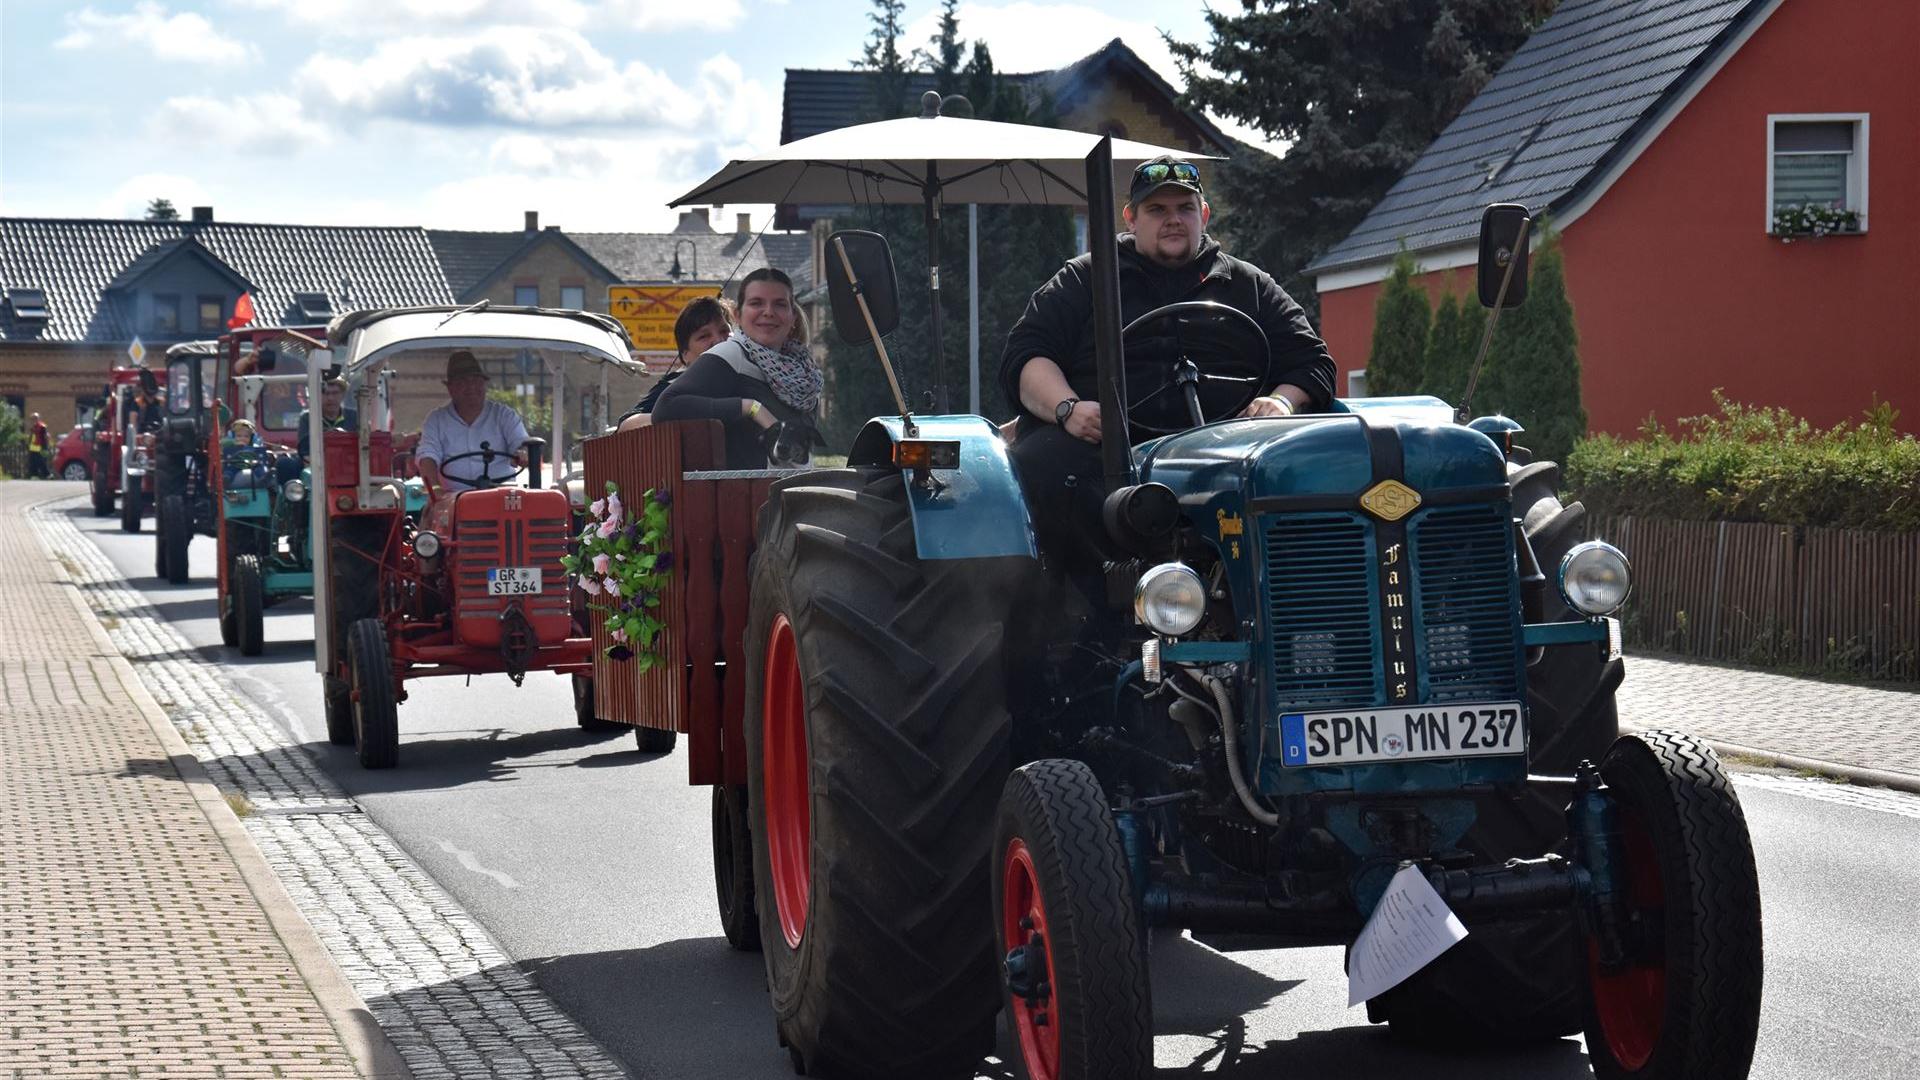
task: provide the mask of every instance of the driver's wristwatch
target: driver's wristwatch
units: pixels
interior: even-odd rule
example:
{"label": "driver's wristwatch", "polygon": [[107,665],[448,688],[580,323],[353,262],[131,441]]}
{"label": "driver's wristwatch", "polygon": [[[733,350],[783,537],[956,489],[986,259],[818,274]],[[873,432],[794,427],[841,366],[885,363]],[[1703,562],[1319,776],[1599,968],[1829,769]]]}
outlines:
{"label": "driver's wristwatch", "polygon": [[1080,399],[1073,397],[1069,397],[1058,403],[1054,411],[1056,425],[1064,427],[1074,408],[1080,403]]}

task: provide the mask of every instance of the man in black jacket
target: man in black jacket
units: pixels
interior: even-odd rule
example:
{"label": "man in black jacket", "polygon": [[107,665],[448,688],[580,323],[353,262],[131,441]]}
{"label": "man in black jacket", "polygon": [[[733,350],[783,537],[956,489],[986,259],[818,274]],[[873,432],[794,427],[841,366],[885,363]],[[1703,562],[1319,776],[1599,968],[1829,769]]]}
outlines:
{"label": "man in black jacket", "polygon": [[[1271,356],[1270,382],[1241,414],[1252,418],[1326,409],[1333,397],[1334,363],[1301,309],[1265,271],[1227,254],[1204,231],[1211,214],[1195,167],[1164,156],[1135,169],[1122,215],[1130,231],[1119,239],[1118,260],[1122,325],[1157,307],[1183,301],[1216,301],[1246,312],[1265,332]],[[1099,504],[1103,496],[1100,458],[1101,420],[1094,349],[1091,255],[1079,255],[1034,293],[1024,314],[1010,331],[1000,373],[1002,387],[1020,413],[1012,455],[1045,549],[1056,553],[1075,536],[1099,546]],[[1138,356],[1127,359],[1127,386],[1135,401],[1164,382],[1165,357]]]}

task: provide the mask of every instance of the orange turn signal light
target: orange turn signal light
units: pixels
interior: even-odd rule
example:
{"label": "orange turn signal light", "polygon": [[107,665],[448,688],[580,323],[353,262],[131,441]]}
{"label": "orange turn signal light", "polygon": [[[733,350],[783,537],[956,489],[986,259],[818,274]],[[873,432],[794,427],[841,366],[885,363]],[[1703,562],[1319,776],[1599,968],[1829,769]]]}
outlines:
{"label": "orange turn signal light", "polygon": [[935,440],[903,439],[893,444],[893,460],[895,465],[901,468],[922,469],[955,469],[959,468],[960,444],[957,440],[940,441]]}

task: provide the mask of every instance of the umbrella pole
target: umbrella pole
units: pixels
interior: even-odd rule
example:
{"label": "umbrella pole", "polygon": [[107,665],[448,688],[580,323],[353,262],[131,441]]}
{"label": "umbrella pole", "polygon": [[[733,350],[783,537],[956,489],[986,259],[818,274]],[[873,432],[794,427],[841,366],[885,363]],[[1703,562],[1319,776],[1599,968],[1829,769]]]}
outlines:
{"label": "umbrella pole", "polygon": [[942,310],[940,292],[940,268],[941,254],[940,231],[940,204],[937,171],[935,164],[929,161],[925,188],[925,214],[929,238],[930,342],[938,408],[941,413],[949,413],[942,339]]}

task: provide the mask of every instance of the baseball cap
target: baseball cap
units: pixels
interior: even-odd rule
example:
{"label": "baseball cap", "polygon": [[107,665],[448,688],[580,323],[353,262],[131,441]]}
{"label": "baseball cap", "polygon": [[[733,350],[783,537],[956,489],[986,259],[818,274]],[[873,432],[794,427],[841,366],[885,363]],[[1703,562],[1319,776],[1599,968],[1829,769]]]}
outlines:
{"label": "baseball cap", "polygon": [[1177,186],[1204,197],[1198,170],[1192,163],[1178,160],[1169,155],[1161,155],[1137,167],[1134,171],[1127,202],[1131,206],[1164,187]]}
{"label": "baseball cap", "polygon": [[445,378],[449,381],[466,376],[478,376],[484,379],[487,375],[472,352],[461,348],[449,353]]}

